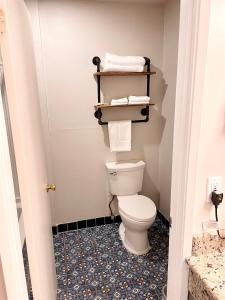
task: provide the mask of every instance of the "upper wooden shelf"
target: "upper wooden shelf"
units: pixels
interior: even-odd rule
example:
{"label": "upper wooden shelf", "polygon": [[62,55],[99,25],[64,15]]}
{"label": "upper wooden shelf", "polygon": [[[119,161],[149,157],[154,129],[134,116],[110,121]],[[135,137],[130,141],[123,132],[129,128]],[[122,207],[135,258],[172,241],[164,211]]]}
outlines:
{"label": "upper wooden shelf", "polygon": [[97,76],[140,76],[153,75],[157,73],[155,72],[118,72],[112,71],[106,72],[102,71],[104,72],[95,72],[94,75]]}
{"label": "upper wooden shelf", "polygon": [[113,105],[105,103],[101,104],[97,104],[94,106],[96,109],[101,108],[106,108],[121,107],[134,107],[149,106],[153,106],[156,104],[152,103],[146,103],[148,104],[142,103],[138,104],[134,103],[136,104],[131,104]]}

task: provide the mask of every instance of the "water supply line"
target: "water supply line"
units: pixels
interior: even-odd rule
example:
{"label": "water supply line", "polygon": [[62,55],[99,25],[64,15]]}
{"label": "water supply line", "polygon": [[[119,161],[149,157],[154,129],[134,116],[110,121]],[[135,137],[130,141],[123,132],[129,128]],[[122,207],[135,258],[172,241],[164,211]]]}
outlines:
{"label": "water supply line", "polygon": [[112,195],[112,198],[109,203],[109,207],[110,211],[111,219],[114,219],[115,218],[115,214],[114,216],[111,206],[111,205],[115,198],[115,195]]}

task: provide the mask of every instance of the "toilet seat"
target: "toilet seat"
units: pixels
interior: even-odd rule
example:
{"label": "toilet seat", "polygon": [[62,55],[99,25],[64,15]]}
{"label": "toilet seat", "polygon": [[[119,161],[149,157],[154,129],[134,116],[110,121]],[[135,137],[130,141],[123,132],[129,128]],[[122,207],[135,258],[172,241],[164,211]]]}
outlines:
{"label": "toilet seat", "polygon": [[132,220],[139,222],[146,222],[150,221],[155,217],[156,213],[156,207],[153,201],[149,198],[145,196],[141,195],[129,195],[127,196],[118,196],[119,211],[126,216]]}

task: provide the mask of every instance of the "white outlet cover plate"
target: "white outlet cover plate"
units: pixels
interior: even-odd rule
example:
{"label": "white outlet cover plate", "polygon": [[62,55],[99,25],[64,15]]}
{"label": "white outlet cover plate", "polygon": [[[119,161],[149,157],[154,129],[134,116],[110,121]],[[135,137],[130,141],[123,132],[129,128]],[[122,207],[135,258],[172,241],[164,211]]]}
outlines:
{"label": "white outlet cover plate", "polygon": [[211,202],[211,193],[215,190],[222,192],[223,192],[223,188],[222,183],[223,179],[222,176],[215,176],[213,177],[208,177],[207,186],[207,202]]}

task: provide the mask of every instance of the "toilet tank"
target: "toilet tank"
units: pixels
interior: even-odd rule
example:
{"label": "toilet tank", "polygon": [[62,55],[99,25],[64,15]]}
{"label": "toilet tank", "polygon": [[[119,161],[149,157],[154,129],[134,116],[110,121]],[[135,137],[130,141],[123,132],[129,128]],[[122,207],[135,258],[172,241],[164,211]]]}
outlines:
{"label": "toilet tank", "polygon": [[129,195],[137,194],[142,188],[143,176],[145,164],[143,161],[130,161],[128,162],[110,162],[106,163],[106,168],[108,173],[109,185],[111,194],[114,195],[118,196]]}

